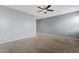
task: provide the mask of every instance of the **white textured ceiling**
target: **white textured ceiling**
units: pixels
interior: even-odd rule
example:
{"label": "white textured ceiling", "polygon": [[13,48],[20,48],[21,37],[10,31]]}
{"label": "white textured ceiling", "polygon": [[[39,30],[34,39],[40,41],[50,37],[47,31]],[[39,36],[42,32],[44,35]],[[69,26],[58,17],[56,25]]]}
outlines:
{"label": "white textured ceiling", "polygon": [[[48,12],[47,14],[44,14],[43,12],[36,12],[39,11],[40,9],[37,8],[38,7],[38,5],[7,5],[6,7],[10,7],[10,8],[16,9],[16,10],[22,11],[22,12],[26,12],[26,13],[32,14],[32,15],[35,15],[37,19],[40,19],[41,18],[51,17],[51,16],[61,15],[61,14],[66,14],[66,13],[75,12],[75,11],[79,11],[79,5],[52,5],[52,7],[50,9],[53,9],[54,10],[54,12]],[[40,5],[41,7],[43,7],[43,5]],[[45,5],[44,6],[45,6]]]}

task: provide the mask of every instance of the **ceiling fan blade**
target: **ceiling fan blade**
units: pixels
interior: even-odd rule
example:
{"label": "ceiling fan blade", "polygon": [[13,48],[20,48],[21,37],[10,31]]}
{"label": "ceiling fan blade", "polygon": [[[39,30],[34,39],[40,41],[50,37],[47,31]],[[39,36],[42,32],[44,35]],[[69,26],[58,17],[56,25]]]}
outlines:
{"label": "ceiling fan blade", "polygon": [[42,12],[42,10],[38,11],[36,12]]}
{"label": "ceiling fan blade", "polygon": [[40,7],[39,7],[37,8],[44,9]]}
{"label": "ceiling fan blade", "polygon": [[46,11],[51,11],[51,12],[55,10],[48,10]]}
{"label": "ceiling fan blade", "polygon": [[47,9],[52,6],[50,5],[49,5],[44,9]]}

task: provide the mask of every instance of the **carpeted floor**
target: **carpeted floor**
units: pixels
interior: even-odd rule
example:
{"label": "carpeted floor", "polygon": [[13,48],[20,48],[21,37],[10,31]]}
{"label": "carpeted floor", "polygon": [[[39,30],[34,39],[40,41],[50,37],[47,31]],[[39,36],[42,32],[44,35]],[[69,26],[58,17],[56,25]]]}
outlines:
{"label": "carpeted floor", "polygon": [[59,36],[51,35],[47,35],[42,33],[38,33],[36,37],[32,37],[19,40],[13,41],[14,42],[9,42],[4,44],[0,44],[0,52],[3,53],[66,53],[79,52],[79,40],[74,38],[68,37]]}

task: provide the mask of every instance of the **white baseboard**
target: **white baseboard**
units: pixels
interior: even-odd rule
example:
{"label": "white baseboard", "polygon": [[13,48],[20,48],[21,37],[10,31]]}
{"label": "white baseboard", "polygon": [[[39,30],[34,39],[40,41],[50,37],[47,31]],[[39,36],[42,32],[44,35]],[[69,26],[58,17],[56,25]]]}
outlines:
{"label": "white baseboard", "polygon": [[57,37],[68,38],[75,40],[79,40],[79,39],[67,36],[60,35],[56,35],[44,33],[42,33],[40,34],[46,35],[52,37]]}
{"label": "white baseboard", "polygon": [[26,38],[33,37],[37,35],[35,34],[33,35],[31,35],[18,38],[14,39],[1,42],[0,43],[1,44],[13,41],[20,40]]}

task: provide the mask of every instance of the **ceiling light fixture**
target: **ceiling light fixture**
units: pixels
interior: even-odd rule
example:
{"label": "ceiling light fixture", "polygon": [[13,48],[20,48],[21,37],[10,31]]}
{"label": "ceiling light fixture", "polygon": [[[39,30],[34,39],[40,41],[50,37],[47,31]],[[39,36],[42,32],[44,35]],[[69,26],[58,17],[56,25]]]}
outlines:
{"label": "ceiling light fixture", "polygon": [[36,7],[42,10],[36,12],[44,12],[45,15],[47,12],[48,11],[53,12],[55,10],[49,9],[51,6],[52,5],[47,5],[49,6],[39,7],[41,6]]}

